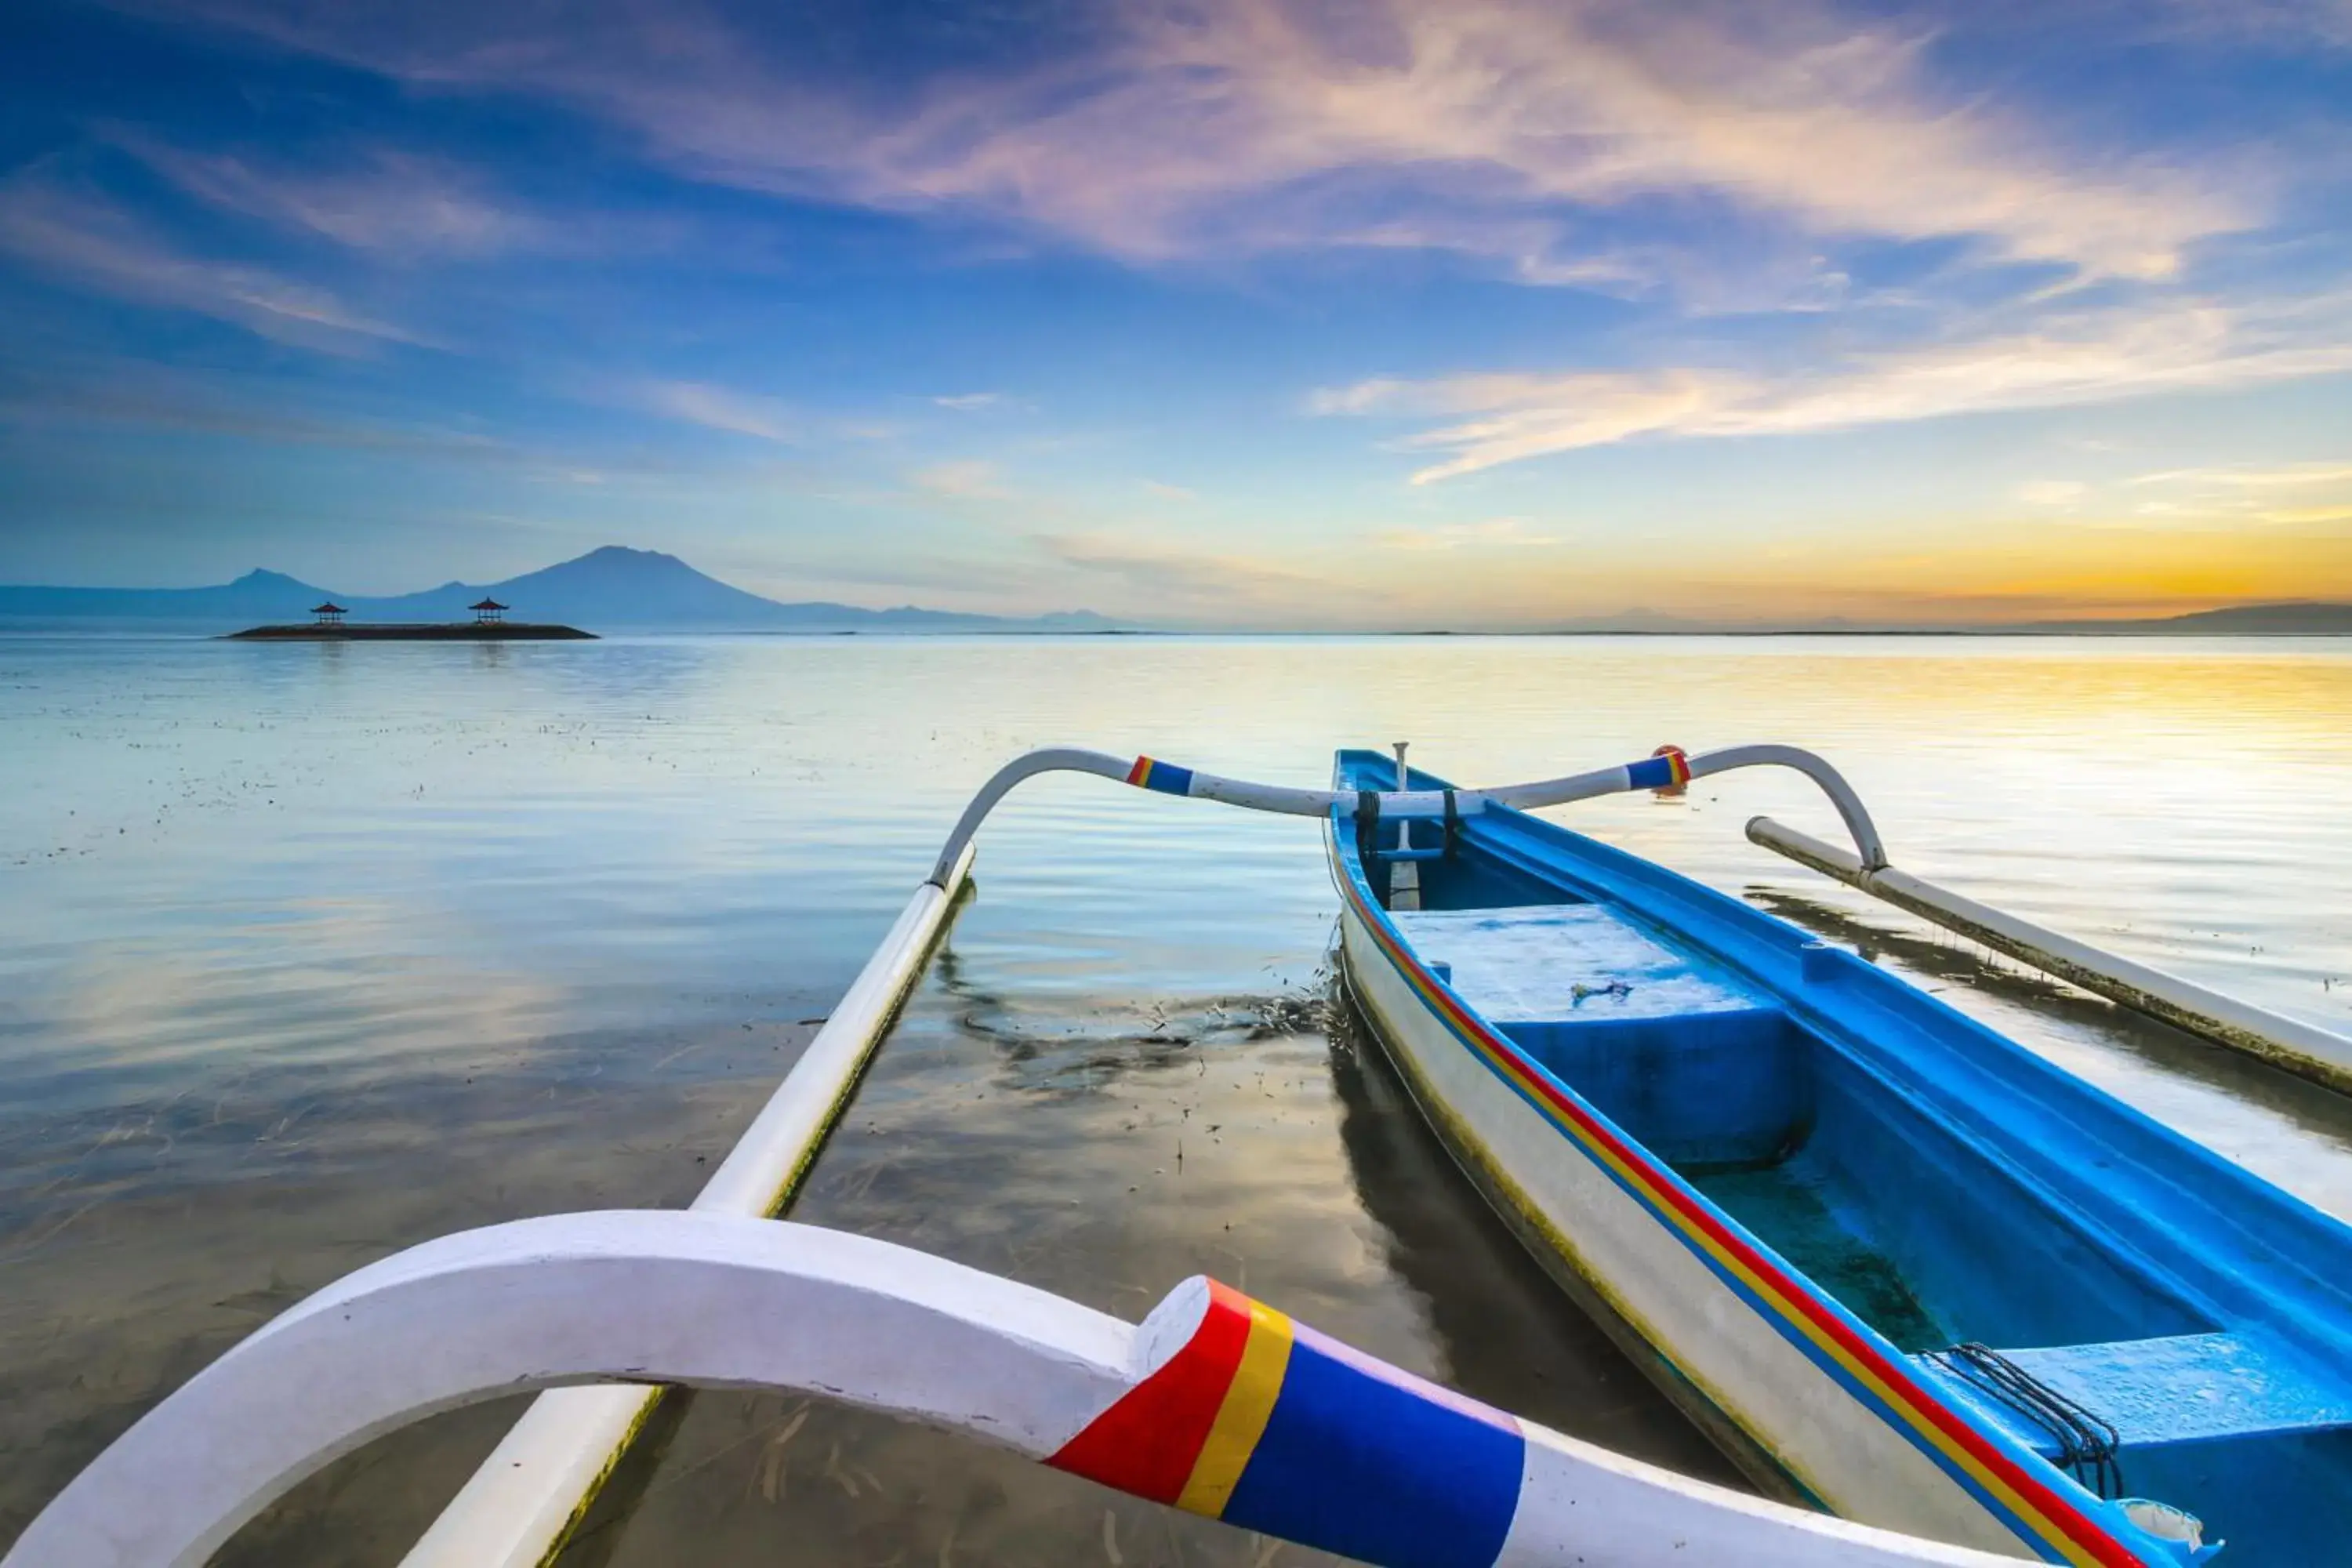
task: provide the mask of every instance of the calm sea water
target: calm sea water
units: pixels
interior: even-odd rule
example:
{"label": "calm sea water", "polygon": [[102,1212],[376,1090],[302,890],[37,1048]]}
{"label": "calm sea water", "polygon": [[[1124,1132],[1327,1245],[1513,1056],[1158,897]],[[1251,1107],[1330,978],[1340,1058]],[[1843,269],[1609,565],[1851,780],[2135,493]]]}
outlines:
{"label": "calm sea water", "polygon": [[[134,1415],[269,1315],[358,1265],[440,1232],[536,1212],[685,1202],[771,1089],[912,889],[968,792],[999,762],[1034,744],[1078,742],[1274,781],[1322,784],[1334,746],[1413,740],[1415,763],[1470,784],[1544,776],[1683,745],[1788,740],[1828,752],[1870,801],[1898,863],[1986,900],[2312,1021],[2352,1033],[2352,648],[2339,643],[1891,639],[616,639],[583,645],[286,646],[22,638],[0,640],[0,1542]],[[1063,779],[1017,795],[983,837],[977,890],[813,1179],[796,1217],[900,1240],[1136,1317],[1188,1273],[1213,1273],[1370,1351],[1559,1426],[1722,1480],[1728,1470],[1539,1277],[1468,1194],[1328,996],[1334,900],[1313,826]],[[1317,1558],[891,1423],[771,1397],[678,1400],[571,1561],[604,1563],[1306,1563]],[[1851,944],[2318,1205],[2352,1218],[2352,1105],[2003,965],[1747,844],[1740,825],[1759,810],[1826,834],[1834,824],[1799,780],[1737,775],[1673,803],[1625,798],[1567,808],[1564,818]],[[245,1533],[226,1561],[393,1563],[503,1429],[510,1403],[435,1420],[337,1465]]]}

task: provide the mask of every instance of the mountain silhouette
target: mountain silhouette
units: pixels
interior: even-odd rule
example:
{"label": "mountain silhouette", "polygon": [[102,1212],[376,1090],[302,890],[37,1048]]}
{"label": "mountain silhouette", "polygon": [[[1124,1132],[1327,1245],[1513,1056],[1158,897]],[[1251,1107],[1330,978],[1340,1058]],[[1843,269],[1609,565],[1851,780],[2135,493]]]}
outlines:
{"label": "mountain silhouette", "polygon": [[283,574],[256,569],[228,584],[192,589],[122,589],[20,586],[0,586],[0,616],[67,619],[138,619],[195,620],[285,618],[317,603],[325,592]]}
{"label": "mountain silhouette", "polygon": [[457,621],[470,619],[469,605],[486,595],[502,602],[517,620],[567,623],[593,629],[625,627],[712,630],[956,632],[1093,631],[1121,624],[1081,610],[1024,619],[905,607],[876,610],[822,601],[779,603],[724,584],[663,552],[607,546],[550,567],[486,584],[454,582],[416,593],[385,597],[344,595],[280,574],[258,569],[227,584],[193,589],[114,589],[0,585],[0,616],[49,619],[246,624],[307,620],[312,605],[329,598],[345,606],[353,621]]}
{"label": "mountain silhouette", "polygon": [[[0,585],[0,621],[169,624],[186,630],[229,630],[259,623],[306,621],[311,606],[328,598],[346,607],[352,621],[465,621],[474,602],[487,595],[508,605],[514,620],[564,623],[588,629],[797,632],[1001,633],[1095,632],[1138,626],[1078,610],[1021,619],[904,606],[877,610],[824,601],[782,603],[735,588],[665,552],[606,546],[546,568],[489,584],[454,582],[413,594],[384,597],[346,595],[276,572],[257,569],[229,584],[192,589],[124,589]],[[1933,626],[1821,621],[1774,626],[1723,626],[1638,610],[1561,624],[1559,632],[1913,632],[2070,635],[2352,635],[2352,604],[2294,603],[2243,605],[2161,618]]]}
{"label": "mountain silhouette", "polygon": [[[2233,606],[2164,618],[2104,624],[2106,629],[2180,634],[2252,635],[2352,635],[2352,605],[2308,601]],[[2078,631],[2096,623],[2054,623],[2057,629]]]}

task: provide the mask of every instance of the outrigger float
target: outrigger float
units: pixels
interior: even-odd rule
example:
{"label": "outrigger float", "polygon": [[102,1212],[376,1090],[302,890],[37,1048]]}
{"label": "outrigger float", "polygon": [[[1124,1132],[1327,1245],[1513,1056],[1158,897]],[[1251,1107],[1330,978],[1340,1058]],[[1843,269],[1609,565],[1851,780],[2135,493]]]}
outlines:
{"label": "outrigger float", "polygon": [[[1284,789],[1082,751],[1037,752],[1003,768],[967,809],[935,868],[815,1041],[690,1211],[559,1215],[448,1237],[364,1268],[275,1319],[152,1409],[56,1497],[6,1554],[8,1568],[197,1567],[245,1521],[335,1457],[425,1415],[530,1388],[549,1389],[408,1557],[409,1568],[527,1568],[554,1556],[665,1385],[805,1392],[957,1430],[1135,1495],[1389,1568],[1732,1563],[1783,1568],[1982,1567],[2021,1558],[2112,1568],[2201,1563],[2312,1564],[2352,1559],[2352,1232],[1859,958],[1660,868],[1525,813],[1766,763],[1799,769],[1823,787],[1854,840],[1851,855],[1759,818],[1749,836],[1959,929],[1996,930],[2019,954],[2217,1039],[2328,1077],[2352,1064],[2352,1044],[2057,937],[1894,871],[1862,802],[1827,763],[1794,748],[1764,746],[1650,760],[1533,784],[1462,791],[1373,752],[1342,752],[1330,790]],[[1661,1470],[1492,1409],[1352,1350],[1220,1283],[1189,1279],[1136,1326],[1038,1290],[879,1241],[776,1221],[954,909],[982,820],[1024,777],[1066,770],[1324,823],[1348,987],[1434,1128],[1529,1247],[1775,1497],[1751,1497]]]}

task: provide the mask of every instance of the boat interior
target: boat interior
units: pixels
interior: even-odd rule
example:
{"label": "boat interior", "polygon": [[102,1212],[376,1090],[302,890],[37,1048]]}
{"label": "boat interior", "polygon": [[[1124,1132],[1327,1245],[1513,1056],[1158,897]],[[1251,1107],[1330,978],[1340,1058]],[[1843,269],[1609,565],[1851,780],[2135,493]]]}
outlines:
{"label": "boat interior", "polygon": [[[2232,1247],[2304,1245],[2310,1227],[2273,1231],[2211,1199],[2168,1216],[2144,1202],[2150,1151],[2179,1141],[2026,1053],[1847,953],[1621,852],[1513,812],[1465,819],[1448,845],[1440,823],[1378,824],[1369,868],[1344,821],[1336,835],[1343,872],[1360,878],[1433,974],[1533,1061],[1905,1356],[1943,1394],[2107,1496],[2154,1500],[2200,1517],[2233,1563],[2352,1561],[2352,1381],[2342,1360],[2270,1310],[2279,1300],[2205,1251],[2197,1223],[2233,1225]],[[1341,787],[1395,788],[1395,763],[1373,752],[1343,755]],[[2352,1239],[2337,1235],[2326,1258],[2294,1260],[2299,1269],[2352,1289]],[[2256,1197],[2289,1201],[2246,1177]],[[1416,773],[1411,788],[1447,787]]]}

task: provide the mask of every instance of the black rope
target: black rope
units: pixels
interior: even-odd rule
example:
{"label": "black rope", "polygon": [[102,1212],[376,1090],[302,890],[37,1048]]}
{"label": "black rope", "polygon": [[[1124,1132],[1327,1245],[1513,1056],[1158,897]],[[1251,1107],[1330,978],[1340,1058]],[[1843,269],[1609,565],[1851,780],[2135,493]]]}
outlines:
{"label": "black rope", "polygon": [[1452,858],[1456,852],[1460,829],[1460,820],[1455,791],[1450,788],[1444,791],[1444,812],[1443,857]]}
{"label": "black rope", "polygon": [[2103,1499],[2119,1498],[2124,1490],[2116,1452],[2120,1443],[2118,1430],[2093,1412],[2032,1376],[2023,1368],[1981,1343],[1970,1342],[1931,1354],[1943,1365],[1996,1396],[2050,1433],[2058,1447],[2055,1461]]}

